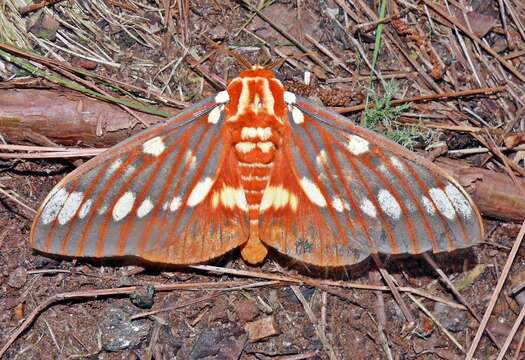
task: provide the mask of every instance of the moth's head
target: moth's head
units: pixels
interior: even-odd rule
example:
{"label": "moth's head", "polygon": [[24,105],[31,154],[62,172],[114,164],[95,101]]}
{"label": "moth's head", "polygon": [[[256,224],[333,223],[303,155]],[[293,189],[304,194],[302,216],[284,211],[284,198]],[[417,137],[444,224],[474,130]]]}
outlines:
{"label": "moth's head", "polygon": [[252,124],[258,121],[262,123],[270,122],[274,119],[282,123],[286,112],[286,107],[284,101],[284,90],[283,86],[272,71],[259,65],[255,65],[248,69],[241,72],[239,77],[232,80],[229,84],[227,90],[230,101],[228,107],[228,112],[230,116],[229,121],[234,122],[240,119],[243,119]]}

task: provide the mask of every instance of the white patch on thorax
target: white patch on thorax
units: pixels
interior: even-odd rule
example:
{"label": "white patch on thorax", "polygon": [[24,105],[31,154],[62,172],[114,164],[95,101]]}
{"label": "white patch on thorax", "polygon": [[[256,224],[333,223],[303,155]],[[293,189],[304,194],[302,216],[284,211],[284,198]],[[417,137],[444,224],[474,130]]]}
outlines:
{"label": "white patch on thorax", "polygon": [[271,167],[272,169],[273,163],[251,163],[243,162],[239,161],[239,165],[240,167],[253,168],[265,168],[270,169]]}
{"label": "white patch on thorax", "polygon": [[118,200],[115,205],[112,212],[113,219],[118,222],[127,216],[132,210],[135,199],[135,195],[132,191],[128,191],[122,195]]}
{"label": "white patch on thorax", "polygon": [[272,133],[272,131],[271,127],[264,127],[266,128],[258,127],[243,127],[241,131],[241,139],[244,140],[258,139],[263,141],[267,140],[271,137]]}
{"label": "white patch on thorax", "polygon": [[237,152],[245,154],[249,152],[254,150],[256,148],[256,144],[252,142],[240,142],[234,145]]}
{"label": "white patch on thorax", "polygon": [[163,141],[161,137],[157,136],[150,139],[143,143],[143,151],[146,155],[147,154],[155,156],[159,156],[165,149],[166,148]]}
{"label": "white patch on thorax", "polygon": [[305,194],[311,202],[321,207],[325,207],[327,203],[325,198],[316,184],[309,179],[305,177],[303,177],[300,182],[300,184]]}
{"label": "white patch on thorax", "polygon": [[395,219],[399,219],[401,215],[402,210],[399,204],[392,194],[386,189],[381,189],[378,193],[377,197],[380,205],[385,214]]}
{"label": "white patch on thorax", "polygon": [[348,135],[348,140],[347,149],[354,155],[360,155],[365,153],[369,151],[369,145],[368,141],[356,135]]}
{"label": "white patch on thorax", "polygon": [[214,182],[210,177],[206,177],[206,178],[195,185],[190,194],[187,200],[187,206],[193,207],[200,203],[206,196],[209,192]]}
{"label": "white patch on thorax", "polygon": [[146,197],[138,208],[136,213],[139,218],[143,218],[145,216],[152,210],[154,206],[152,202],[149,197]]}
{"label": "white patch on thorax", "polygon": [[259,142],[257,143],[257,147],[264,153],[268,153],[272,150],[275,149],[275,145],[271,142],[267,141],[268,142]]}
{"label": "white patch on thorax", "polygon": [[67,198],[61,210],[58,215],[58,221],[62,226],[68,222],[73,218],[81,204],[84,194],[81,192],[71,192]]}
{"label": "white patch on thorax", "polygon": [[41,216],[41,220],[43,224],[48,224],[55,220],[62,207],[68,196],[68,193],[65,188],[59,188],[54,191],[42,211]]}
{"label": "white patch on thorax", "polygon": [[451,220],[455,218],[456,214],[454,207],[450,201],[446,194],[442,189],[438,188],[432,188],[428,191],[430,196],[440,213],[447,218]]}

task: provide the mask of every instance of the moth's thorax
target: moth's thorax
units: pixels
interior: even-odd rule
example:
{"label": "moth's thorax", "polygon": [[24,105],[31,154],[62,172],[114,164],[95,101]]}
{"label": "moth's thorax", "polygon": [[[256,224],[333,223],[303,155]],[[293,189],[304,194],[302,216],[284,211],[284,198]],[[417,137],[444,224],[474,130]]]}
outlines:
{"label": "moth's thorax", "polygon": [[284,90],[280,81],[276,79],[271,71],[259,68],[255,68],[241,73],[239,77],[231,81],[227,90],[230,100],[226,108],[226,123],[231,135],[231,142],[238,160],[242,184],[250,210],[250,218],[255,220],[258,216],[258,209],[264,191],[269,181],[274,159],[281,146],[287,112],[284,100]]}

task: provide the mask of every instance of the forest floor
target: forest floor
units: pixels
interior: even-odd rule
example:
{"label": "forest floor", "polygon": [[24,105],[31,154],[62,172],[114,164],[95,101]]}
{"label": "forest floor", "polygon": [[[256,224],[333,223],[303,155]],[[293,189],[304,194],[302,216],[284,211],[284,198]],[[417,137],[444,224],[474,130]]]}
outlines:
{"label": "forest floor", "polygon": [[[524,169],[525,147],[525,4],[520,0],[478,1],[408,1],[284,0],[249,2],[228,0],[128,1],[45,1],[28,4],[23,0],[4,0],[0,8],[0,288],[0,359],[464,359],[470,351],[479,359],[495,359],[502,348],[507,359],[524,359],[521,351],[525,330],[520,324],[525,301],[525,250],[518,247],[523,237],[519,225],[525,218]],[[483,243],[464,251],[430,256],[436,264],[422,256],[382,259],[400,291],[402,300],[415,322],[410,324],[372,260],[341,270],[316,270],[271,252],[264,264],[253,268],[243,261],[237,249],[210,264],[185,268],[145,265],[136,261],[49,258],[32,250],[28,241],[35,210],[58,181],[97,152],[220,90],[244,68],[226,48],[256,64],[276,63],[273,69],[288,90],[310,97],[430,159],[496,176],[482,191],[474,188],[484,175],[460,179],[482,211],[486,233]],[[445,284],[453,284],[456,295]],[[505,339],[514,340],[504,348]],[[211,43],[223,44],[222,50]]]}

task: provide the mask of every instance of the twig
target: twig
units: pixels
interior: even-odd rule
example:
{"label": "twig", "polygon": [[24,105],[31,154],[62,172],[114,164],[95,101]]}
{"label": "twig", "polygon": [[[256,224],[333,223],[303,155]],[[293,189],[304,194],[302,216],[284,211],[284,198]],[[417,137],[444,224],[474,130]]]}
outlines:
{"label": "twig", "polygon": [[403,314],[405,317],[409,327],[411,328],[415,325],[415,320],[412,314],[401,296],[397,287],[394,283],[390,275],[385,268],[380,258],[377,254],[372,254],[371,256],[379,270],[380,273],[390,289]]}
{"label": "twig", "polygon": [[[391,291],[388,286],[373,285],[342,281],[321,280],[317,280],[310,278],[299,278],[270,274],[261,272],[241,270],[205,265],[195,265],[189,267],[194,269],[206,271],[218,274],[227,274],[237,276],[258,278],[296,284],[300,285],[305,284],[317,287],[329,292],[328,287],[334,287],[365,290],[380,291]],[[411,293],[438,302],[445,304],[449,306],[463,310],[467,310],[464,306],[440,297],[432,295],[422,290],[409,287],[398,287],[399,291]]]}
{"label": "twig", "polygon": [[19,10],[21,16],[27,15],[27,14],[38,10],[45,7],[52,6],[64,0],[44,0],[44,1],[33,3],[24,7]]}
{"label": "twig", "polygon": [[309,319],[313,326],[317,336],[323,345],[328,355],[331,360],[337,360],[338,358],[335,353],[333,347],[326,336],[324,329],[320,326],[318,321],[311,307],[301,292],[299,287],[295,285],[290,285],[291,288],[297,298],[301,303]]}
{"label": "twig", "polygon": [[519,314],[516,320],[513,325],[513,326],[508,335],[499,354],[497,358],[497,360],[503,360],[504,357],[515,335],[525,316],[525,306],[522,306]]}
{"label": "twig", "polygon": [[[434,94],[412,97],[403,99],[393,100],[391,101],[391,105],[398,105],[413,102],[436,100],[442,99],[476,95],[483,94],[490,94],[500,92],[505,90],[505,87],[501,86],[502,87],[489,87],[474,89],[465,90],[456,92],[449,92]],[[348,113],[360,111],[364,110],[365,108],[372,108],[375,106],[372,102],[367,107],[366,104],[361,104],[349,107],[338,107],[331,109],[339,113]]]}
{"label": "twig", "polygon": [[32,214],[32,215],[36,213],[36,211],[31,207],[27,205],[8,192],[6,191],[2,188],[3,186],[4,185],[0,184],[0,194],[2,194],[4,195],[21,206]]}
{"label": "twig", "polygon": [[466,351],[463,347],[453,335],[442,325],[426,307],[412,295],[411,294],[407,294],[408,297],[420,308],[422,312],[432,320],[439,328],[456,346],[463,353]]}

